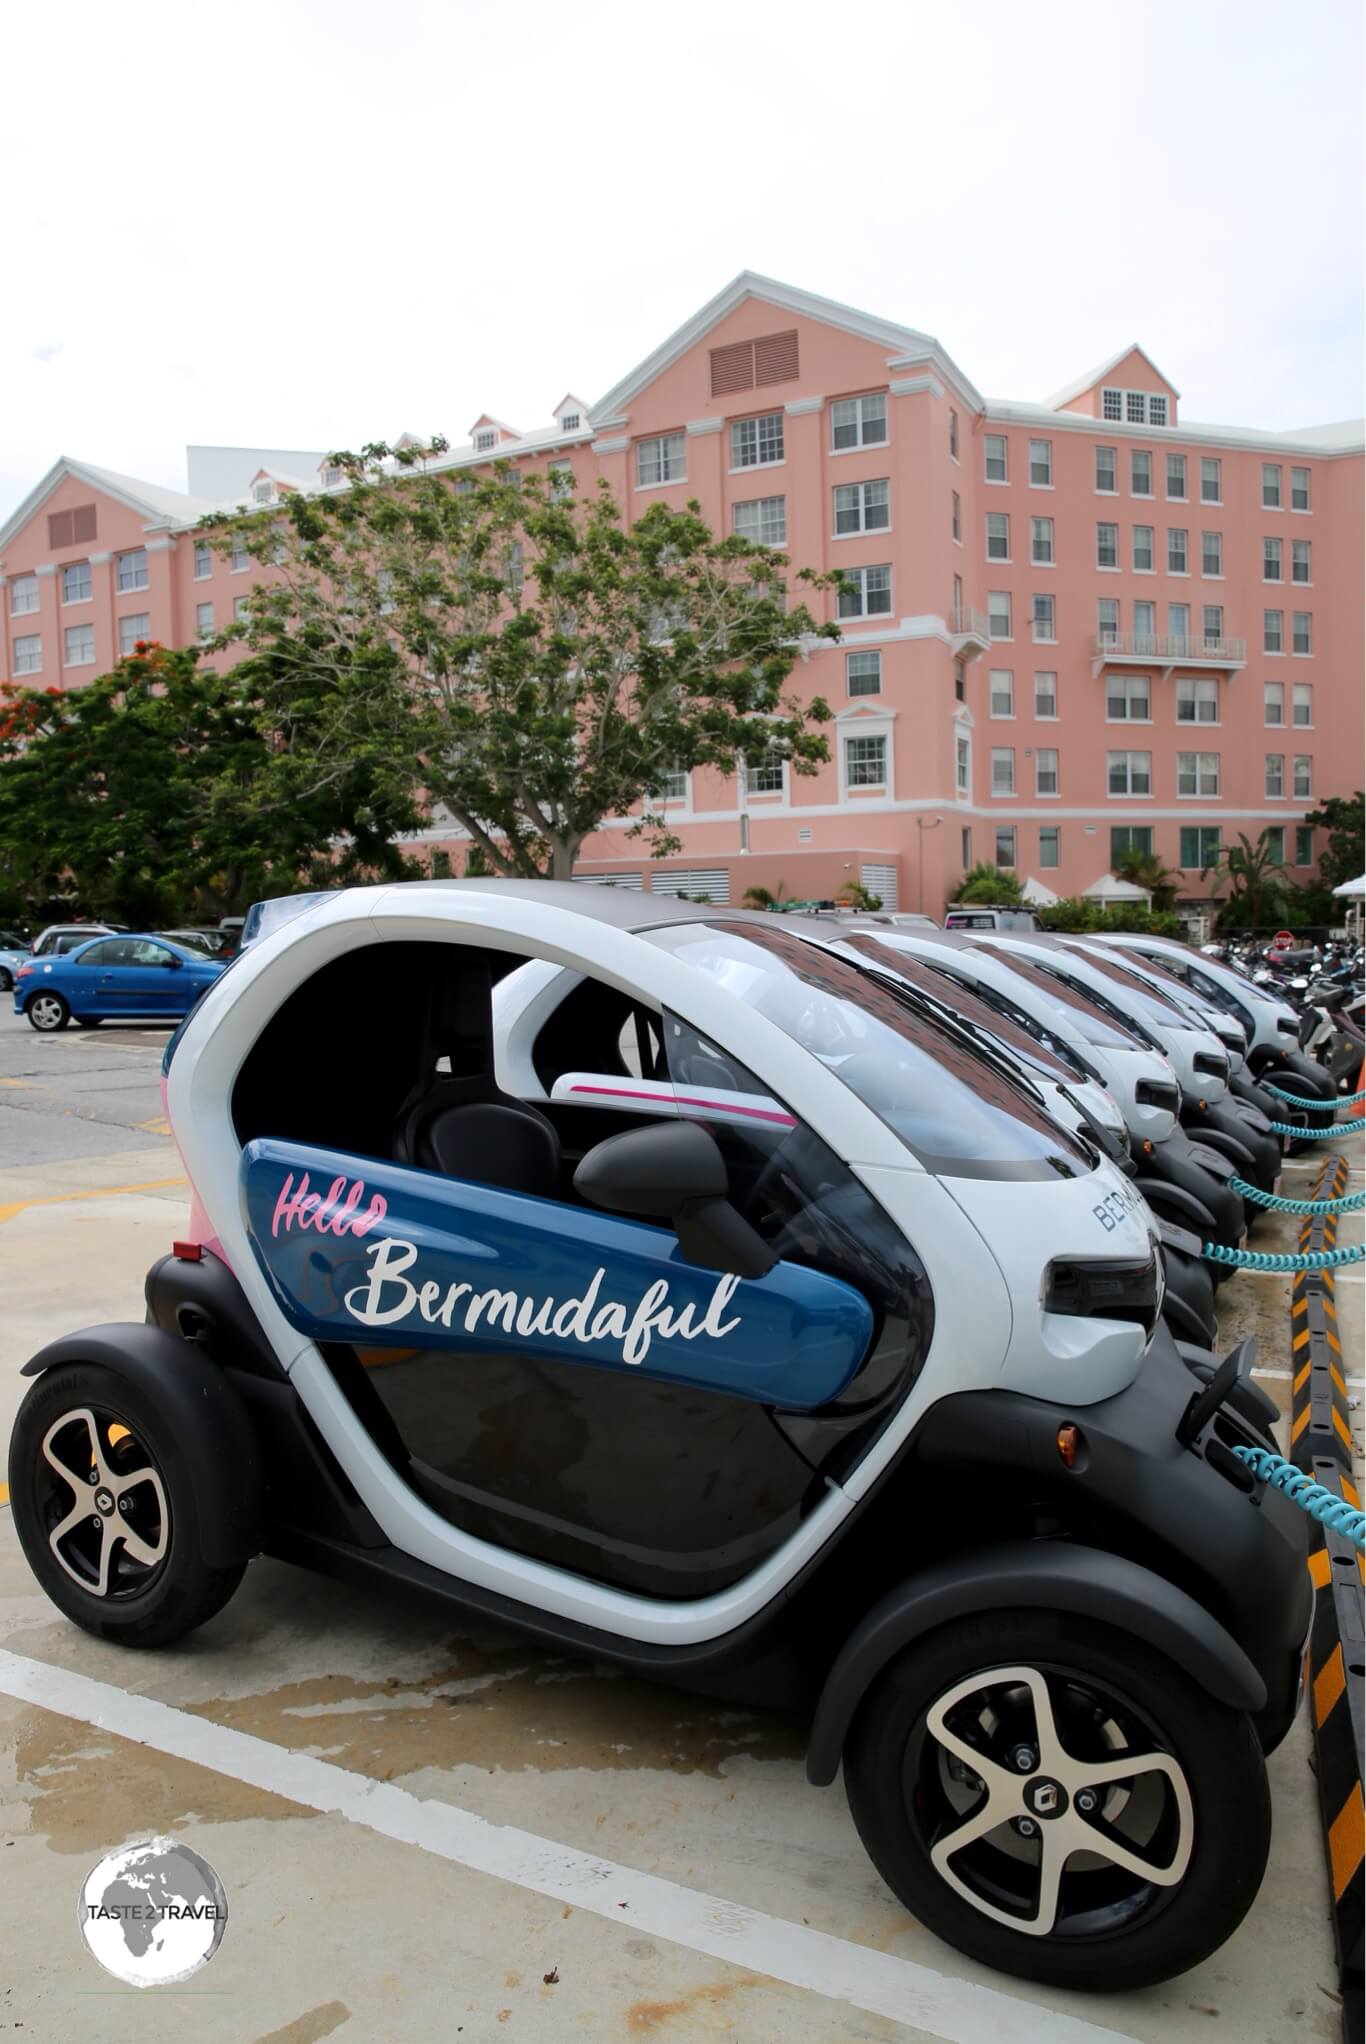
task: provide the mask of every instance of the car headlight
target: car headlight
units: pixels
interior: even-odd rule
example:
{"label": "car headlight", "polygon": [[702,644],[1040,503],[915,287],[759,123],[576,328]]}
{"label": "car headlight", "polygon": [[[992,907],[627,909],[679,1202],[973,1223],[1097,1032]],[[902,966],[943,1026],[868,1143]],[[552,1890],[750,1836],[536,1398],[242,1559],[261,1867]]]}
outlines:
{"label": "car headlight", "polygon": [[1181,1103],[1180,1087],[1175,1082],[1144,1079],[1137,1082],[1135,1088],[1135,1100],[1139,1105],[1179,1112]]}
{"label": "car headlight", "polygon": [[1044,1276],[1043,1306],[1045,1311],[1078,1317],[1136,1321],[1150,1334],[1156,1326],[1164,1290],[1159,1260],[1155,1251],[1145,1259],[1056,1259],[1047,1266]]}

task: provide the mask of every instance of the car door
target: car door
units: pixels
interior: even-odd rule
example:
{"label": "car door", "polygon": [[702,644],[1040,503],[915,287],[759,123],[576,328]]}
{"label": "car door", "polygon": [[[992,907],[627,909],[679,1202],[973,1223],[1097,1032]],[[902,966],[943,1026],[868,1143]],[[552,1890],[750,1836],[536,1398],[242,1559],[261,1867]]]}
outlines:
{"label": "car door", "polygon": [[180,975],[175,968],[175,954],[165,945],[147,938],[127,937],[111,939],[101,950],[97,981],[101,1014],[142,1019],[181,1013]]}

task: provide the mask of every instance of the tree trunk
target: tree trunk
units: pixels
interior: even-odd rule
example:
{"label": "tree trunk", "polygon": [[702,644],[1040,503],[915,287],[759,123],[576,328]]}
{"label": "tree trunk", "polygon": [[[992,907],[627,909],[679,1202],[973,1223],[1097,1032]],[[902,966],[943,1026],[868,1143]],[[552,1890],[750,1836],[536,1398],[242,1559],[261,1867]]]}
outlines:
{"label": "tree trunk", "polygon": [[576,835],[571,838],[563,839],[550,838],[551,853],[549,877],[555,880],[572,880],[575,862],[583,837]]}

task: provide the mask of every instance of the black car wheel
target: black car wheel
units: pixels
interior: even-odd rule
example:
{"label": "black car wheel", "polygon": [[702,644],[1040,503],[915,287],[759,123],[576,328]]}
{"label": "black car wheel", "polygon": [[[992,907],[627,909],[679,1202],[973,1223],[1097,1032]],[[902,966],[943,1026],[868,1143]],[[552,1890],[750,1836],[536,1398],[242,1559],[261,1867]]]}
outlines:
{"label": "black car wheel", "polygon": [[202,1556],[202,1505],[185,1464],[154,1405],[137,1387],[101,1365],[69,1363],[39,1376],[21,1405],[12,1434],[9,1462],[11,1507],[24,1554],[45,1592],[68,1617],[98,1637],[128,1645],[158,1646],[181,1637],[216,1614],[238,1585],[245,1567],[211,1568]]}
{"label": "black car wheel", "polygon": [[65,1028],[69,1022],[71,1012],[68,1004],[62,995],[51,989],[41,989],[30,996],[26,1005],[25,1012],[32,1026],[41,1033],[52,1033]]}
{"label": "black car wheel", "polygon": [[13,977],[8,968],[0,967],[0,993],[8,993],[12,991],[13,985]]}
{"label": "black car wheel", "polygon": [[945,1627],[909,1648],[885,1671],[864,1702],[845,1751],[846,1787],[856,1824],[878,1871],[916,1917],[949,1943],[1001,1971],[1076,1989],[1116,1991],[1153,1984],[1196,1964],[1230,1937],[1258,1893],[1270,1843],[1270,1803],[1263,1756],[1250,1719],[1215,1703],[1176,1667],[1136,1638],[1051,1611],[986,1613]]}

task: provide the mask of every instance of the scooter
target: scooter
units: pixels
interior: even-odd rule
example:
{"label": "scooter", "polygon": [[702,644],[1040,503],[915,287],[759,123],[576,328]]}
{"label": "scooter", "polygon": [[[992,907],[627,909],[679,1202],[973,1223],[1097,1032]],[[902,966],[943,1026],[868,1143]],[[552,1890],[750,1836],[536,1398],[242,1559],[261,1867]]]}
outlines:
{"label": "scooter", "polygon": [[[921,1923],[984,1963],[1042,1981],[1107,1991],[1152,1984],[1217,1950],[1256,1897],[1271,1837],[1265,1761],[1295,1715],[1310,1606],[1306,1517],[1233,1452],[1263,1439],[1242,1408],[1249,1344],[1195,1376],[1164,1327],[1157,1235],[1129,1180],[1045,1113],[1038,1096],[867,973],[766,917],[582,886],[509,880],[340,889],[248,946],[190,1014],[167,1050],[166,1108],[195,1195],[188,1235],[148,1273],[148,1322],[90,1327],[52,1342],[31,1360],[8,1461],[13,1519],[27,1560],[55,1606],[103,1641],[151,1649],[214,1620],[260,1551],[376,1587],[420,1586],[444,1606],[661,1680],[812,1711],[808,1776],[844,1780],[858,1830],[879,1872]],[[554,968],[521,1045],[536,1090],[499,1083],[494,988],[529,964]],[[639,1113],[555,1088],[577,1070],[640,1083]]]}

